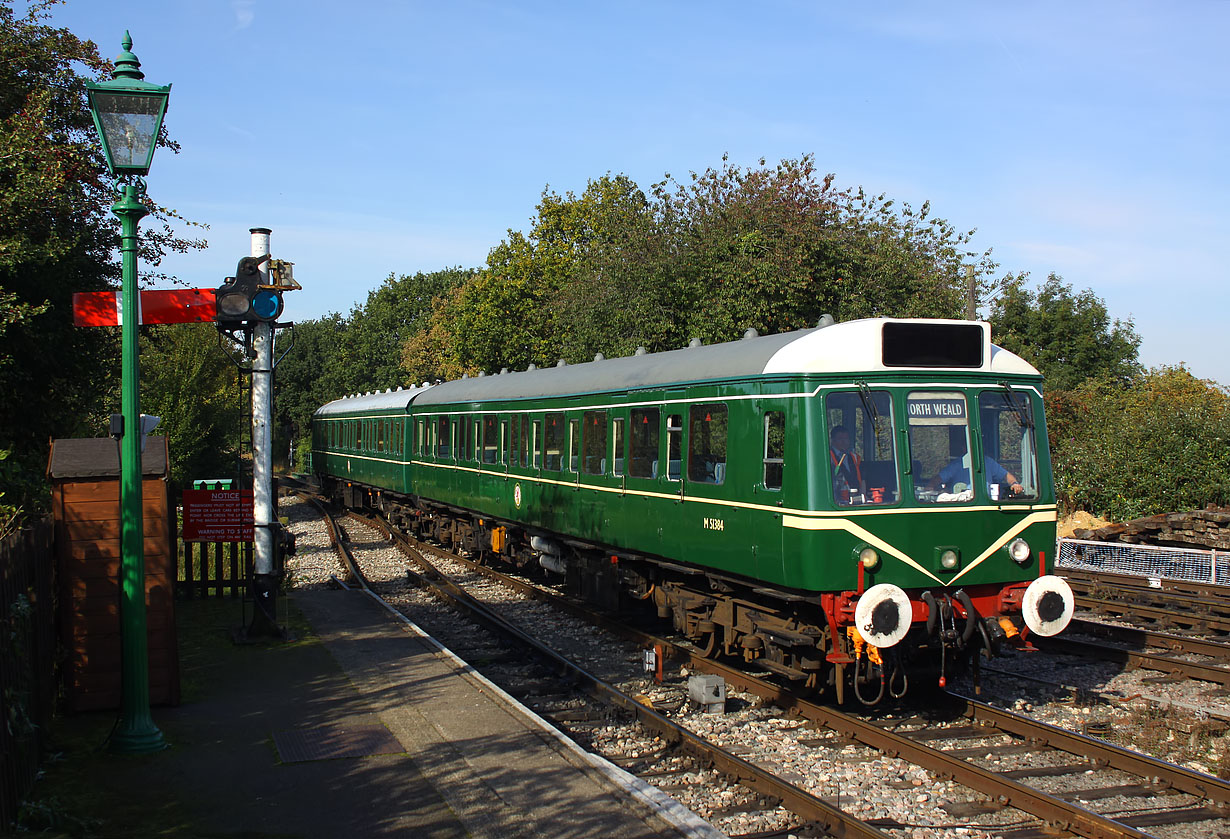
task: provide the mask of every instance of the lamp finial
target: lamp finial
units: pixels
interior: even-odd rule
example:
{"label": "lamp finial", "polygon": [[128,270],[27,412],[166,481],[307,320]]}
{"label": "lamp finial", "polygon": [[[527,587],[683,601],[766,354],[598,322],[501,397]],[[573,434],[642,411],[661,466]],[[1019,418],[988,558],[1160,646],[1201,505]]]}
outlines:
{"label": "lamp finial", "polygon": [[122,42],[123,50],[116,59],[116,65],[113,75],[114,79],[126,78],[139,80],[144,79],[144,74],[140,69],[140,63],[135,54],[131,52],[132,40],[130,33],[126,29]]}

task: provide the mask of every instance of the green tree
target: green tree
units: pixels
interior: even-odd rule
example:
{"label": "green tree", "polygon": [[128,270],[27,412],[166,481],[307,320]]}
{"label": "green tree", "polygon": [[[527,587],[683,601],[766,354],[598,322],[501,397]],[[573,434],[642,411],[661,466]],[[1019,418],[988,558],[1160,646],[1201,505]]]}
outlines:
{"label": "green tree", "polygon": [[750,326],[762,332],[780,332],[812,325],[826,312],[841,320],[880,315],[905,316],[953,316],[959,313],[964,266],[973,262],[981,273],[993,267],[988,253],[978,254],[966,249],[973,232],[959,234],[948,222],[932,216],[929,203],[919,210],[856,190],[836,190],[833,175],[819,176],[811,155],[769,167],[742,169],[724,160],[722,167],[691,176],[691,183],[681,185],[669,179],[655,186],[656,210],[676,258],[677,298],[685,301],[688,333],[708,341],[733,340]]}
{"label": "green tree", "polygon": [[832,176],[819,177],[811,156],[746,170],[726,162],[681,184],[669,177],[654,186],[649,198],[628,177],[608,175],[590,182],[583,194],[544,192],[528,234],[514,231],[490,253],[486,268],[435,305],[431,327],[405,346],[402,359],[408,370],[444,376],[555,363],[557,358],[583,362],[598,352],[620,356],[643,346],[652,351],[684,346],[692,336],[711,342],[737,339],[749,326],[766,333],[812,326],[824,312],[843,319],[875,315],[954,316],[961,312],[967,264],[985,276],[994,266],[988,255],[967,250],[971,236],[932,216],[928,204],[917,210],[857,191],[834,189]]}
{"label": "green tree", "polygon": [[325,403],[353,392],[349,385],[351,377],[343,357],[343,349],[348,337],[348,324],[339,314],[333,313],[323,318],[295,323],[293,336],[295,343],[277,365],[274,376],[275,427],[278,431],[275,450],[282,451],[284,446],[295,451],[295,469],[304,470],[307,466],[306,457],[310,447],[310,421],[315,410]]}
{"label": "green tree", "polygon": [[353,309],[347,324],[347,339],[337,350],[344,355],[338,360],[350,373],[346,386],[353,390],[387,389],[408,384],[407,372],[402,366],[403,347],[411,337],[426,328],[433,300],[470,279],[474,274],[474,270],[455,267],[428,273],[419,272],[412,275],[390,275],[378,288],[370,292],[365,303]]}
{"label": "green tree", "polygon": [[1065,512],[1081,509],[1109,519],[1119,521],[1160,513],[1201,508],[1208,504],[1227,505],[1230,497],[1230,392],[1211,381],[1198,379],[1181,367],[1162,367],[1139,374],[1126,383],[1105,378],[1087,380],[1072,390],[1047,393],[1047,410],[1057,494]]}
{"label": "green tree", "polygon": [[1048,389],[1070,390],[1089,378],[1126,382],[1139,373],[1138,350],[1141,341],[1131,320],[1111,319],[1104,301],[1088,289],[1078,294],[1057,275],[1051,273],[1043,285],[1034,292],[1026,287],[1027,274],[1013,275],[1009,273],[992,305],[989,318],[995,343],[1021,356],[1046,376]]}
{"label": "green tree", "polygon": [[115,232],[107,216],[109,197],[85,99],[85,79],[78,66],[98,74],[107,66],[91,43],[43,24],[49,3],[33,3],[22,17],[15,14],[11,0],[0,0],[0,393],[0,449],[10,452],[0,479],[8,504],[28,504],[39,499],[48,437],[77,435],[98,424],[108,383],[117,373],[118,343],[111,330],[74,329],[71,320],[71,293],[104,289],[118,274],[109,258]]}
{"label": "green tree", "polygon": [[[117,330],[75,328],[72,323],[72,293],[110,289],[118,279],[118,222],[108,210],[114,199],[84,94],[86,80],[103,78],[110,68],[93,43],[46,24],[54,0],[35,0],[18,16],[12,0],[0,0],[0,394],[0,451],[9,451],[0,479],[5,504],[38,504],[46,492],[42,476],[48,438],[99,433],[116,401],[119,355]],[[171,228],[178,216],[155,205],[155,213],[143,229],[140,244],[143,263],[155,267],[167,248],[187,248],[200,243],[177,237]],[[164,136],[162,145],[175,148]]]}
{"label": "green tree", "polygon": [[248,392],[237,368],[220,346],[217,331],[212,324],[179,324],[145,329],[141,339],[142,412],[162,417],[156,433],[168,437],[172,483],[182,489],[195,479],[234,476],[237,471],[242,425],[246,420]]}

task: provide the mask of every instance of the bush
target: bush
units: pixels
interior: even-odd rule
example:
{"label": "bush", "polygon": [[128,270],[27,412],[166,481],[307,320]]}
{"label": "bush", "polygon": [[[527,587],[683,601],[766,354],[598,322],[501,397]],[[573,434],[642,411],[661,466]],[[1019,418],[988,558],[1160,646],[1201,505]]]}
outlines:
{"label": "bush", "polygon": [[1071,390],[1047,393],[1047,407],[1054,473],[1061,514],[1081,509],[1107,519],[1122,521],[1159,513],[1202,508],[1208,504],[1227,505],[1230,497],[1230,392],[1214,382],[1198,379],[1182,367],[1153,369],[1124,383],[1092,379]]}

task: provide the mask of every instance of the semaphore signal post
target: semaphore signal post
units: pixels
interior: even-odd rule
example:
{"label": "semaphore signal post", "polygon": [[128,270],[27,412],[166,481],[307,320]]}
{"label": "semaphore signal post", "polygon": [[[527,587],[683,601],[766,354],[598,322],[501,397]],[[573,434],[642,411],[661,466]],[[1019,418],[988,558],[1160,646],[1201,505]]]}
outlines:
{"label": "semaphore signal post", "polygon": [[291,263],[271,259],[269,247],[270,229],[251,228],[251,255],[240,260],[234,277],[229,277],[215,292],[215,321],[220,332],[242,345],[251,365],[245,370],[252,376],[251,399],[252,425],[254,561],[253,590],[255,605],[252,623],[247,628],[248,637],[281,637],[283,633],[276,622],[276,601],[279,583],[277,556],[285,541],[275,514],[272,468],[272,376],[276,364],[274,350],[276,330],[288,325],[276,322],[284,309],[283,292],[301,288],[293,278]]}

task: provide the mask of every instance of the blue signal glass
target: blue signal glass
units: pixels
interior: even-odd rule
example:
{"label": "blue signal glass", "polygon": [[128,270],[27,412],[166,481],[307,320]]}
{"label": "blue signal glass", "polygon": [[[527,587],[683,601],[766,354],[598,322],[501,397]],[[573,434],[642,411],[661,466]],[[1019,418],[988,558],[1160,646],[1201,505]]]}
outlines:
{"label": "blue signal glass", "polygon": [[252,301],[252,311],[260,320],[274,320],[281,314],[283,305],[282,298],[278,292],[262,289],[257,292]]}

